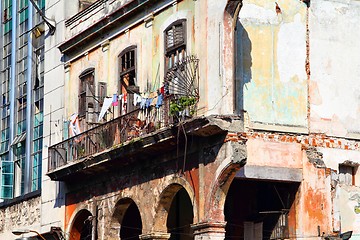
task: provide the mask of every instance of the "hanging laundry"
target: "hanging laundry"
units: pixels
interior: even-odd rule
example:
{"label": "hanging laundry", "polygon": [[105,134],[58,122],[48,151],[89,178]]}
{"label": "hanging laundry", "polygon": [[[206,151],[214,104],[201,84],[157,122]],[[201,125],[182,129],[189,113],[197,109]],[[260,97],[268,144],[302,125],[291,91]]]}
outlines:
{"label": "hanging laundry", "polygon": [[70,131],[71,136],[73,136],[77,135],[81,133],[79,119],[78,120],[78,115],[77,113],[73,113],[70,117],[69,131]]}
{"label": "hanging laundry", "polygon": [[145,108],[149,108],[153,99],[152,98],[148,98],[146,99]]}
{"label": "hanging laundry", "polygon": [[121,111],[122,110],[121,112],[123,116],[124,115],[127,113],[127,93],[123,93],[125,94],[122,94],[122,99],[121,97],[122,103],[121,109],[122,107]]}
{"label": "hanging laundry", "polygon": [[110,107],[112,105],[113,99],[114,98],[106,97],[103,102],[103,104],[98,118],[98,122],[100,122],[100,121],[104,116],[106,112]]}
{"label": "hanging laundry", "polygon": [[113,95],[112,102],[112,106],[118,106],[118,97],[116,93],[114,94]]}
{"label": "hanging laundry", "polygon": [[156,108],[160,108],[162,106],[163,102],[163,94],[161,93],[159,93],[157,98],[156,107]]}
{"label": "hanging laundry", "polygon": [[157,96],[153,98],[150,105],[153,106],[155,106],[157,102]]}
{"label": "hanging laundry", "polygon": [[146,99],[147,98],[142,98],[140,104],[140,109],[145,109]]}
{"label": "hanging laundry", "polygon": [[142,97],[138,94],[136,93],[135,92],[134,97],[133,105],[136,106],[141,103],[142,99]]}

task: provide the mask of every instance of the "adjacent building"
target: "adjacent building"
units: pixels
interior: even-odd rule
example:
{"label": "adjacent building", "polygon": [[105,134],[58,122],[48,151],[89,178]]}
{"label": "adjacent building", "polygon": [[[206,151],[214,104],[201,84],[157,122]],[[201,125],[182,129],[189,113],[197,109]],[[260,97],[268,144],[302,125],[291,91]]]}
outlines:
{"label": "adjacent building", "polygon": [[213,239],[346,239],[346,234],[352,234],[351,239],[360,239],[360,171],[359,126],[360,59],[357,55],[360,49],[359,38],[360,4],[356,1],[293,0],[272,2],[259,0],[106,0],[90,1],[48,0],[34,1],[2,1],[1,83],[2,109],[0,239],[64,239],[69,240],[162,239],[166,240]]}
{"label": "adjacent building", "polygon": [[[13,223],[21,224],[36,225],[40,226],[40,213],[39,209],[40,203],[43,150],[44,76],[44,23],[40,14],[45,11],[45,0],[35,1],[41,13],[34,11],[28,1],[19,1],[3,0],[0,5],[1,18],[0,57],[1,107],[1,122],[0,127],[1,131],[0,156],[1,177],[0,182],[1,228],[2,233],[7,227],[14,227]],[[33,213],[27,216],[24,205],[28,205]],[[1,239],[11,239],[2,235]]]}

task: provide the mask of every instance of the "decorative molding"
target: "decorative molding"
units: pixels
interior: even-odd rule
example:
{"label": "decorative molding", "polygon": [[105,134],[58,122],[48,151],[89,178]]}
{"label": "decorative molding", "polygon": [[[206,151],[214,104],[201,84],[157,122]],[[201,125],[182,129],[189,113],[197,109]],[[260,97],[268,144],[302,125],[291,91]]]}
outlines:
{"label": "decorative molding", "polygon": [[192,224],[191,227],[193,229],[194,233],[194,235],[204,234],[211,233],[225,233],[225,230],[226,222],[199,222],[201,223]]}

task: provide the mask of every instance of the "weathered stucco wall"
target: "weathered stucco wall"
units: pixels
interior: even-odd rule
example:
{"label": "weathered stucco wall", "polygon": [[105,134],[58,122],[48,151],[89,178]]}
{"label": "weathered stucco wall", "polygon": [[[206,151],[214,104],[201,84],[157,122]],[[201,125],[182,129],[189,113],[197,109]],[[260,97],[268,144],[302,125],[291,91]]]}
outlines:
{"label": "weathered stucco wall", "polygon": [[194,215],[193,223],[216,221],[220,222],[225,220],[223,210],[226,197],[226,192],[239,165],[246,157],[245,146],[242,141],[238,143],[230,141],[223,142],[223,136],[217,140],[215,145],[208,145],[204,139],[201,144],[192,146],[197,149],[197,154],[187,157],[186,162],[185,172],[180,174],[177,167],[178,161],[174,156],[168,157],[166,162],[158,164],[161,154],[159,154],[159,159],[152,159],[151,161],[133,166],[124,166],[122,170],[106,175],[106,181],[100,179],[86,184],[72,184],[70,191],[66,196],[65,230],[71,232],[72,225],[78,213],[85,208],[92,213],[94,204],[98,205],[98,233],[99,239],[118,239],[120,218],[115,213],[116,209],[124,199],[128,198],[135,202],[141,215],[143,234],[155,232],[166,232],[168,211],[176,193],[180,188],[184,188],[191,199],[192,209]]}
{"label": "weathered stucco wall", "polygon": [[[360,172],[358,167],[360,163],[360,151],[349,150],[333,149],[319,148],[319,150],[323,155],[323,160],[326,167],[331,168],[334,172],[331,176],[333,208],[334,226],[335,229],[341,227],[341,232],[352,231],[354,235],[360,235],[360,231],[358,227],[360,223],[360,189],[359,185],[360,181]],[[339,182],[339,164],[352,164],[355,168],[355,185],[347,185]]]}
{"label": "weathered stucco wall", "polygon": [[281,12],[276,13],[275,3],[273,2],[255,0],[245,2],[240,12],[239,17],[237,40],[237,80],[239,83],[237,102],[249,113],[250,121],[268,124],[283,124],[297,126],[306,126],[307,106],[307,78],[305,70],[306,48],[306,5],[300,1],[277,1]]}
{"label": "weathered stucco wall", "polygon": [[360,2],[355,0],[345,1],[330,1],[316,0],[311,2],[310,13],[310,55],[311,77],[310,91],[311,111],[311,120],[310,127],[312,132],[320,132],[343,137],[347,136],[351,137],[356,135],[357,138],[360,130],[360,106],[359,101],[360,83],[360,59],[358,55],[360,51],[360,44],[359,40],[360,36],[359,26],[360,18]]}
{"label": "weathered stucco wall", "polygon": [[247,165],[268,166],[276,167],[297,168],[302,169],[302,153],[301,144],[295,143],[285,143],[271,142],[258,139],[249,139],[247,142],[247,150],[248,152]]}
{"label": "weathered stucco wall", "polygon": [[[172,6],[154,17],[153,21],[143,23],[127,31],[112,39],[108,42],[88,52],[86,52],[80,57],[71,62],[68,80],[65,85],[68,96],[66,100],[66,115],[67,119],[72,113],[78,112],[79,76],[86,69],[91,67],[95,68],[95,87],[97,93],[97,82],[107,82],[107,96],[111,97],[115,93],[119,93],[119,64],[118,55],[125,49],[130,46],[136,46],[136,83],[140,88],[140,93],[155,93],[163,85],[164,79],[164,31],[170,24],[179,19],[186,19],[187,36],[186,46],[188,55],[194,54],[194,2],[183,1],[178,4]],[[115,107],[115,115],[110,117],[118,116],[119,107]]]}
{"label": "weathered stucco wall", "polygon": [[332,208],[330,190],[330,177],[324,168],[318,168],[308,161],[307,157],[304,155],[303,162],[303,176],[304,178],[299,189],[298,196],[296,203],[298,207],[296,212],[297,216],[297,238],[315,238],[324,234],[327,235],[332,233],[332,216],[331,212]]}

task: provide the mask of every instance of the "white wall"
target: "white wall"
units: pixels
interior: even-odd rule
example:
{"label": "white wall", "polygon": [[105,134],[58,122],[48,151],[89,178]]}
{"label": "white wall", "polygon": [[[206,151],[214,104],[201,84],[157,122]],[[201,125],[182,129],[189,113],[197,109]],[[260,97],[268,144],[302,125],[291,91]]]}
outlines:
{"label": "white wall", "polygon": [[356,133],[360,132],[360,103],[359,99],[360,95],[360,59],[359,55],[360,49],[360,2],[355,0],[345,1],[333,1],[315,0],[311,1],[310,14],[310,56],[311,78],[310,90],[311,112],[311,120],[310,127],[312,132],[319,132],[342,137],[346,136],[351,137]]}

